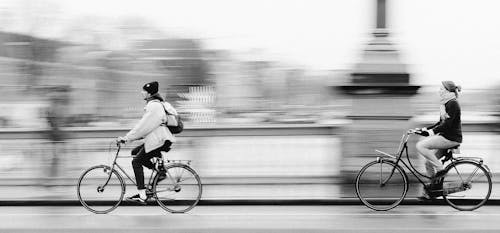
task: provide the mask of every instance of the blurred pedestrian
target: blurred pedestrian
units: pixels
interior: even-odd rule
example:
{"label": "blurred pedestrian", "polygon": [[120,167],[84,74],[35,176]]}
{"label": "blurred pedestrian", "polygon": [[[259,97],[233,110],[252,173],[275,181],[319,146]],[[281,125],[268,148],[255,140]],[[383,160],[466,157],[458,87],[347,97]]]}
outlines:
{"label": "blurred pedestrian", "polygon": [[55,87],[50,89],[48,94],[49,96],[49,105],[46,110],[46,118],[49,128],[47,137],[50,142],[50,149],[49,156],[50,154],[49,164],[47,167],[48,170],[47,175],[47,182],[45,182],[45,187],[50,187],[54,185],[54,179],[60,176],[60,165],[62,157],[65,152],[65,147],[66,135],[62,129],[65,123],[65,109],[68,101],[67,96],[68,89],[64,87]]}

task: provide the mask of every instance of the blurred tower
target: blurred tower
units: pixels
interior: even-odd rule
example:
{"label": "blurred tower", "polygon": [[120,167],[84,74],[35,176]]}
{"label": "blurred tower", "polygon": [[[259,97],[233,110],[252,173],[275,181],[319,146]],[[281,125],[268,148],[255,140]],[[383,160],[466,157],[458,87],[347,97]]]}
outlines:
{"label": "blurred tower", "polygon": [[389,31],[386,27],[386,0],[376,0],[376,27],[373,33],[373,37],[364,50],[361,61],[356,64],[350,75],[350,81],[347,85],[339,86],[342,91],[352,97],[352,110],[349,116],[353,121],[352,125],[348,127],[344,141],[344,155],[342,167],[344,176],[349,182],[353,181],[355,175],[366,162],[374,159],[376,155],[374,149],[380,149],[392,154],[397,150],[398,142],[401,136],[409,126],[408,121],[414,114],[410,99],[416,94],[419,86],[410,85],[410,75],[405,64],[401,62],[398,51],[389,39]]}

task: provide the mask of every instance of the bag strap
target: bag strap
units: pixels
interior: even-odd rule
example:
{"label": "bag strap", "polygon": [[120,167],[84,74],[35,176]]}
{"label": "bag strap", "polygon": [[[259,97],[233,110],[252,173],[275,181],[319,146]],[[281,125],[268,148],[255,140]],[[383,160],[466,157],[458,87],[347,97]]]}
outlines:
{"label": "bag strap", "polygon": [[[166,119],[168,122],[168,115],[172,115],[173,114],[169,114],[162,102],[158,100],[154,100],[154,102],[156,102],[161,103],[159,104],[163,107],[165,114],[166,112]],[[168,125],[167,124],[167,122],[163,122],[159,125],[164,126]]]}
{"label": "bag strap", "polygon": [[172,114],[167,111],[164,105],[161,101],[157,100],[159,104],[160,103],[161,104],[164,110],[167,115],[174,115],[176,114]]}

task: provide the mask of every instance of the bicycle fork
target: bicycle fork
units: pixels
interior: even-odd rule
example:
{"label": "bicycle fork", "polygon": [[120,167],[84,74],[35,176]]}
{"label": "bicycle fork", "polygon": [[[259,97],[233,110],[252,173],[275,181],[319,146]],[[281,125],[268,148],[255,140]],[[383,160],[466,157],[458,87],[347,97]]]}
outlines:
{"label": "bicycle fork", "polygon": [[396,169],[396,165],[393,166],[391,172],[388,177],[384,180],[383,179],[383,163],[384,159],[380,157],[377,157],[376,161],[380,164],[380,168],[379,181],[380,187],[384,187],[386,184],[392,177],[393,176]]}
{"label": "bicycle fork", "polygon": [[100,193],[104,192],[104,189],[108,184],[111,179],[113,168],[106,167],[102,170],[104,170],[104,172],[108,174],[108,177],[106,181],[103,185],[99,185],[97,188],[98,193]]}

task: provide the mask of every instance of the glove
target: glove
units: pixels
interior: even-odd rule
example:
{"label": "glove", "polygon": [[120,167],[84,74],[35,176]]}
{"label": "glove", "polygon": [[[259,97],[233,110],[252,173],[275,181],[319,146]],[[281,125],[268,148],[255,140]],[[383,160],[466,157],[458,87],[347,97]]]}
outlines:
{"label": "glove", "polygon": [[123,143],[123,144],[127,142],[127,139],[124,137],[118,137],[116,140],[117,143]]}
{"label": "glove", "polygon": [[430,135],[428,131],[419,131],[416,133],[422,136],[425,136],[426,137]]}
{"label": "glove", "polygon": [[431,135],[430,134],[426,128],[416,128],[414,129],[415,134],[416,134],[427,137],[427,136]]}

